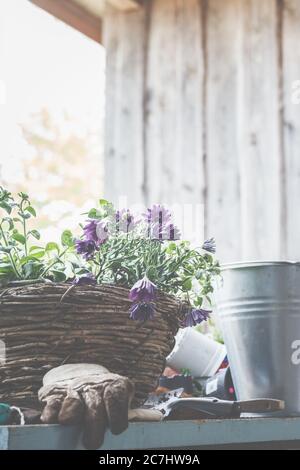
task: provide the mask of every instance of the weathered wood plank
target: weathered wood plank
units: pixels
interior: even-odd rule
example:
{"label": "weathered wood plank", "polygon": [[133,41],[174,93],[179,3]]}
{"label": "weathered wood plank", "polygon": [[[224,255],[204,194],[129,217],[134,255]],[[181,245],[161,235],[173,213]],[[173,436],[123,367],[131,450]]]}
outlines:
{"label": "weathered wood plank", "polygon": [[141,1],[135,0],[106,0],[108,4],[109,4],[115,8],[116,8],[122,11],[130,11],[135,10],[141,6]]}
{"label": "weathered wood plank", "polygon": [[[107,91],[106,174],[107,196],[115,200],[121,195],[129,195],[129,202],[148,202],[205,204],[207,236],[216,235],[219,255],[224,262],[239,259],[272,258],[284,257],[285,211],[286,190],[282,146],[282,118],[280,106],[280,65],[281,55],[279,29],[280,1],[240,0],[150,0],[136,13],[109,13],[104,20],[104,41],[107,51]],[[298,169],[295,154],[298,143],[297,111],[290,106],[288,112],[290,127],[285,127],[285,149],[288,154],[286,164],[289,197],[288,206],[288,247],[295,246],[299,233],[292,230],[299,198],[297,173]],[[286,75],[285,82],[287,102],[289,77],[294,74],[293,51],[297,50],[296,41],[290,33],[284,45]],[[297,28],[298,20],[288,18],[289,13],[286,6],[284,34],[288,35],[288,23],[293,21],[292,32]],[[285,5],[296,5],[296,0],[286,0]],[[295,249],[287,248],[292,256]]]}
{"label": "weathered wood plank", "polygon": [[33,3],[64,22],[97,42],[102,43],[102,37],[101,30],[102,26],[100,17],[84,8],[79,4],[80,2],[72,0],[29,0]]}
{"label": "weathered wood plank", "polygon": [[107,54],[106,91],[106,126],[105,193],[107,197],[117,203],[120,196],[127,196],[129,204],[144,202],[144,187],[143,133],[144,119],[143,113],[144,85],[143,79],[144,71],[144,9],[124,14],[112,9],[107,12],[104,22],[104,32],[103,39]]}
{"label": "weathered wood plank", "polygon": [[70,450],[75,449],[79,440],[81,433],[81,431],[78,426],[43,425],[29,425],[25,426],[7,426],[9,427],[0,426],[0,446],[1,444],[1,432],[4,437],[6,431],[8,435],[7,446],[4,450],[44,450],[48,449],[57,450]]}
{"label": "weathered wood plank", "polygon": [[258,0],[250,0],[246,2],[240,2],[241,12],[240,66],[239,77],[239,132],[240,136],[239,147],[241,178],[242,248],[242,257],[248,259],[272,259],[281,257],[281,213],[282,209],[281,182],[281,152],[280,131],[278,59],[277,14],[277,0],[264,1]]}
{"label": "weathered wood plank", "polygon": [[300,80],[300,4],[298,0],[285,0],[283,14],[283,35],[282,39],[283,51],[283,68],[284,104],[284,125],[283,129],[284,135],[285,168],[286,180],[287,209],[286,220],[286,254],[288,259],[295,260],[299,260],[300,256],[299,242],[300,238],[300,221],[299,217],[300,199],[300,104],[299,100],[300,94],[300,82],[293,88],[294,81]]}
{"label": "weathered wood plank", "polygon": [[203,72],[202,35],[201,2],[194,0],[185,1],[181,0],[154,0],[152,4],[147,67],[147,110],[146,133],[146,153],[145,157],[148,163],[147,174],[148,199],[152,202],[183,203],[200,203],[204,201],[202,197],[204,181],[202,132],[202,119],[203,105],[202,100]]}
{"label": "weathered wood plank", "polygon": [[225,0],[221,2],[217,0],[209,0],[206,17],[207,35],[206,45],[207,55],[206,115],[207,181],[207,236],[215,236],[217,242],[218,256],[222,262],[237,260],[241,258],[241,241],[240,237],[241,229],[240,180],[238,142],[238,57],[240,17],[239,12],[239,0]]}
{"label": "weathered wood plank", "polygon": [[[187,448],[212,445],[267,442],[291,441],[300,441],[300,418],[255,418],[247,419],[240,419],[189,421],[174,421],[155,423],[131,423],[126,431],[118,436],[113,435],[108,430],[101,450],[154,449]],[[36,425],[34,426],[18,426],[0,427],[0,449],[18,450],[43,449],[84,449],[79,440],[79,428],[71,426],[45,425]]]}
{"label": "weathered wood plank", "polygon": [[176,141],[178,133],[176,127],[176,104],[177,100],[176,73],[176,2],[169,0],[162,2],[158,0],[153,0],[152,4],[147,59],[147,74],[146,78],[147,96],[147,108],[145,157],[147,162],[147,195],[150,202],[172,202],[176,191],[174,179],[174,166],[176,166]]}

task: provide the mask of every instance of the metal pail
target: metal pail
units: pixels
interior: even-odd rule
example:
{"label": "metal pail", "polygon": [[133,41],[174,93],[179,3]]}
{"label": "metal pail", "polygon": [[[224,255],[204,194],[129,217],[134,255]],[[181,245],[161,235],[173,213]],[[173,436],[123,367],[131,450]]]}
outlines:
{"label": "metal pail", "polygon": [[289,262],[252,262],[248,263],[238,263],[222,266],[223,284],[216,290],[217,312],[227,350],[232,376],[238,400],[245,400],[255,398],[272,398],[284,400],[286,405],[284,414],[289,416],[294,415],[300,415],[300,264]]}

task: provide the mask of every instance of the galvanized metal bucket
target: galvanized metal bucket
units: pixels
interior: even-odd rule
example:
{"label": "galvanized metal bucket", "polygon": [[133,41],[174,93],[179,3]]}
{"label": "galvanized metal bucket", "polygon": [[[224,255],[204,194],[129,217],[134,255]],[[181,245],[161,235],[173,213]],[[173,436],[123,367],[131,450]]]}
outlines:
{"label": "galvanized metal bucket", "polygon": [[284,414],[288,416],[300,415],[300,264],[289,262],[252,262],[248,263],[237,263],[223,266],[223,285],[216,290],[217,313],[227,349],[233,380],[238,400],[245,400],[253,398],[274,398],[284,400],[286,405]]}

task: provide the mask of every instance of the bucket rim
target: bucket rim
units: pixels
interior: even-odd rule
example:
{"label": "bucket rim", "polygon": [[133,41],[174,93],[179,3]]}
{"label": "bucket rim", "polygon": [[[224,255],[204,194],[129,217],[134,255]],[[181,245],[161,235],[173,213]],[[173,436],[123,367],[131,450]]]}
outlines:
{"label": "bucket rim", "polygon": [[268,260],[264,261],[262,260],[258,260],[256,261],[240,261],[228,263],[224,263],[220,266],[222,271],[232,269],[251,268],[267,266],[277,266],[296,265],[300,265],[300,261],[274,261]]}

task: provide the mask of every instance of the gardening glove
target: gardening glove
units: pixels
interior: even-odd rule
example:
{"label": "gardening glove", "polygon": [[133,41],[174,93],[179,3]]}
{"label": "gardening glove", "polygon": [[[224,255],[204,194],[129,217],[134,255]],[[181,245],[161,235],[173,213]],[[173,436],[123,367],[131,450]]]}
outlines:
{"label": "gardening glove", "polygon": [[41,421],[45,423],[76,424],[83,424],[83,443],[86,448],[91,449],[100,447],[103,442],[106,429],[109,428],[113,434],[121,434],[128,426],[128,410],[134,394],[134,385],[128,378],[109,372],[100,366],[87,364],[70,364],[53,369],[44,377],[43,386],[39,391],[39,400],[46,405],[41,416]]}

